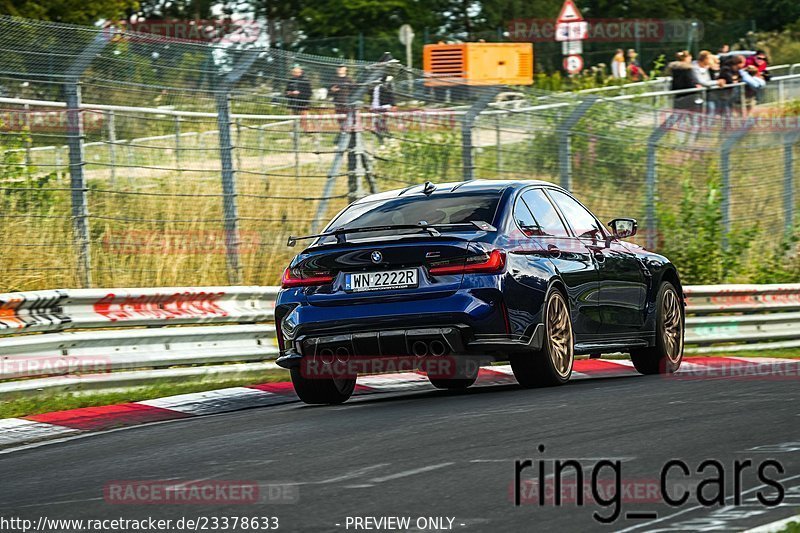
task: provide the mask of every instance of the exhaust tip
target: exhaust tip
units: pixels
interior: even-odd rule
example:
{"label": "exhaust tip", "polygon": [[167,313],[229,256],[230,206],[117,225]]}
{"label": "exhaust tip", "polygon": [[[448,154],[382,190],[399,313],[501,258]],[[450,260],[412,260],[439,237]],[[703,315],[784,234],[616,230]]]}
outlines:
{"label": "exhaust tip", "polygon": [[412,346],[412,350],[415,356],[422,357],[427,355],[429,350],[428,351],[428,346],[425,342],[421,341],[415,341]]}
{"label": "exhaust tip", "polygon": [[324,364],[329,364],[333,363],[334,359],[334,351],[328,348],[323,348],[319,353],[321,360]]}
{"label": "exhaust tip", "polygon": [[430,351],[433,356],[440,356],[444,355],[447,351],[446,345],[442,342],[438,340],[435,340],[430,343]]}
{"label": "exhaust tip", "polygon": [[348,361],[350,356],[349,348],[341,346],[336,349],[336,358],[339,362],[344,363]]}

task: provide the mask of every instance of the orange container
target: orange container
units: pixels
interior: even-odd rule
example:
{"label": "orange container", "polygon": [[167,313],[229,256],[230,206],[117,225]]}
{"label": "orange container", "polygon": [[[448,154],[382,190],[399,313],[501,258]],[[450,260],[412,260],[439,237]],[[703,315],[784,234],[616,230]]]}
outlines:
{"label": "orange container", "polygon": [[533,81],[533,43],[462,43],[460,44],[429,44],[424,46],[423,63],[427,86],[442,86],[454,84],[479,85],[531,85]]}

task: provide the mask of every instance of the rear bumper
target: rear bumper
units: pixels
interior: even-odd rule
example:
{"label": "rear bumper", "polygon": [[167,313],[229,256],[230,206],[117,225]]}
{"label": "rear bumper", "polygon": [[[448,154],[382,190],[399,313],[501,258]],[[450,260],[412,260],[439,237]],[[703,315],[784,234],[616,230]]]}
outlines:
{"label": "rear bumper", "polygon": [[[361,357],[415,356],[426,350],[414,348],[417,341],[427,343],[431,355],[440,355],[442,345],[446,355],[490,355],[499,360],[507,359],[504,354],[540,348],[542,336],[538,328],[530,325],[524,333],[509,334],[503,294],[491,279],[487,279],[487,286],[460,290],[442,296],[400,300],[388,297],[376,298],[372,301],[337,305],[311,305],[298,294],[287,291],[279,296],[275,314],[283,345],[278,364],[286,368],[296,367],[302,358],[319,356],[323,350]],[[330,359],[331,353],[326,351],[323,355]]]}
{"label": "rear bumper", "polygon": [[541,350],[544,334],[543,324],[537,325],[528,337],[516,337],[509,335],[475,335],[469,326],[460,324],[445,327],[366,331],[346,334],[330,335],[302,335],[292,342],[277,360],[277,364],[285,368],[297,368],[303,358],[332,357],[343,358],[358,357],[362,358],[408,356],[420,357],[449,355],[458,356],[488,356],[501,361],[511,354]]}

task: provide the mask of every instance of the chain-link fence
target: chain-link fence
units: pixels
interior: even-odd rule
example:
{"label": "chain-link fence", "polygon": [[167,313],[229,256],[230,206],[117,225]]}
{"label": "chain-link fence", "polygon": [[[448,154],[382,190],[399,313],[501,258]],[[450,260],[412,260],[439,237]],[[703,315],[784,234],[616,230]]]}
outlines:
{"label": "chain-link fence", "polygon": [[[798,124],[787,103],[800,97],[800,76],[787,76],[772,81],[758,103],[741,87],[689,94],[696,112],[673,111],[676,95],[651,84],[619,95],[547,93],[530,88],[464,86],[453,80],[432,80],[393,61],[353,62],[231,44],[213,45],[165,40],[159,37],[0,17],[0,216],[3,226],[0,266],[6,290],[86,286],[160,286],[275,283],[294,251],[284,245],[288,236],[317,230],[350,201],[365,194],[429,181],[440,182],[468,179],[541,179],[565,185],[601,217],[632,216],[640,220],[642,244],[680,254],[680,242],[703,229],[711,242],[734,248],[750,238],[777,243],[794,224]],[[734,113],[713,114],[707,103],[725,97]]]}

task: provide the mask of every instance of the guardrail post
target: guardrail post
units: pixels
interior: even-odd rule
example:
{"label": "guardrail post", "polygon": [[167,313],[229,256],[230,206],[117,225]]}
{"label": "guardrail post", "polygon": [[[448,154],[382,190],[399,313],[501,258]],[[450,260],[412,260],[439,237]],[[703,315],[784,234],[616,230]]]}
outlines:
{"label": "guardrail post", "polygon": [[31,174],[32,160],[32,152],[31,117],[30,104],[24,104],[24,110],[25,134],[24,142],[25,150],[25,160],[26,172],[29,176]]}
{"label": "guardrail post", "polygon": [[71,194],[71,210],[73,226],[73,235],[78,247],[78,281],[82,287],[87,288],[92,286],[91,270],[90,243],[88,201],[87,194],[88,190],[84,172],[83,119],[80,108],[80,89],[79,82],[65,84],[65,93],[67,108],[67,141],[69,153],[70,184]]}
{"label": "guardrail post", "polygon": [[242,135],[242,130],[241,121],[238,117],[235,121],[235,126],[236,136],[234,148],[236,156],[236,169],[239,170],[242,168],[241,157]]}
{"label": "guardrail post", "polygon": [[647,142],[646,171],[647,219],[646,228],[647,232],[646,237],[646,247],[650,250],[654,250],[657,245],[658,222],[656,213],[657,191],[657,179],[656,160],[658,144],[661,139],[679,118],[680,114],[670,114],[650,135]]}
{"label": "guardrail post", "polygon": [[474,180],[473,141],[472,132],[475,120],[480,113],[493,101],[502,88],[498,87],[487,87],[482,89],[479,97],[465,114],[462,120],[462,151],[463,181]]}
{"label": "guardrail post", "polygon": [[110,185],[114,188],[116,181],[116,142],[115,115],[114,111],[107,111],[106,114],[109,149],[110,177]]}
{"label": "guardrail post", "polygon": [[731,229],[731,195],[730,172],[730,152],[737,142],[752,128],[754,124],[752,120],[748,119],[740,129],[732,133],[722,144],[720,165],[721,169],[722,185],[721,214],[723,230],[723,248],[727,250],[728,244],[728,235]]}
{"label": "guardrail post", "polygon": [[239,259],[239,248],[240,242],[236,184],[232,156],[233,148],[231,136],[231,126],[229,93],[227,90],[217,95],[217,104],[220,152],[222,175],[223,209],[225,240],[229,283],[233,285],[241,285],[241,267]]}
{"label": "guardrail post", "polygon": [[794,230],[794,171],[794,146],[798,139],[800,133],[796,132],[787,136],[784,141],[784,193],[783,197],[784,205],[784,222],[786,235],[790,236]]}
{"label": "guardrail post", "polygon": [[74,60],[65,73],[64,92],[67,111],[67,142],[69,157],[71,200],[71,209],[74,239],[78,247],[77,275],[79,284],[83,287],[92,287],[88,201],[88,189],[84,172],[85,159],[84,154],[84,133],[81,103],[80,77],[93,60],[111,40],[112,35],[107,30],[97,33],[94,39]]}
{"label": "guardrail post", "polygon": [[572,130],[574,127],[589,109],[598,99],[590,96],[579,103],[573,111],[563,120],[556,125],[556,133],[558,137],[559,165],[560,185],[567,190],[572,190],[572,153],[571,146]]}
{"label": "guardrail post", "polygon": [[224,226],[229,284],[238,285],[242,283],[242,275],[239,250],[240,240],[236,182],[233,161],[233,146],[231,134],[233,123],[231,116],[230,93],[232,87],[254,63],[258,57],[258,53],[250,50],[233,68],[226,76],[217,93],[216,98],[222,180]]}

